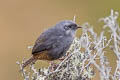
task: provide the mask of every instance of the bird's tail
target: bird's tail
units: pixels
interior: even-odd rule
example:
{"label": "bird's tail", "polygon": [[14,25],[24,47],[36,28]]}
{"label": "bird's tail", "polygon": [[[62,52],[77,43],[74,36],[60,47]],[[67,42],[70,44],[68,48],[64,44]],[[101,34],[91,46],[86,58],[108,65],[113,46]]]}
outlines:
{"label": "bird's tail", "polygon": [[36,60],[33,56],[31,57],[23,63],[22,68],[23,69],[28,65],[31,63],[34,63]]}

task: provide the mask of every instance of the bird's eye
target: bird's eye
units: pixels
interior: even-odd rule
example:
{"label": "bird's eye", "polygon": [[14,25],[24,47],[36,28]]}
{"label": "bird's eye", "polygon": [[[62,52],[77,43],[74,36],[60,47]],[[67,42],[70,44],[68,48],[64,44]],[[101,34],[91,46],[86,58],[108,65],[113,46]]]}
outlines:
{"label": "bird's eye", "polygon": [[64,29],[67,30],[70,28],[68,26],[64,26]]}

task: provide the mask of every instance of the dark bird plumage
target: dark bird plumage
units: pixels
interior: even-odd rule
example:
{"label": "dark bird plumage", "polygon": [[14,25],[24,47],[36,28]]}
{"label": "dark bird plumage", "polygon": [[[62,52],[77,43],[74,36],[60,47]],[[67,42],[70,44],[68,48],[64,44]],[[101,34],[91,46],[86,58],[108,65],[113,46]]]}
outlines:
{"label": "dark bird plumage", "polygon": [[23,69],[25,67],[32,62],[35,62],[37,60],[55,60],[65,55],[71,44],[74,38],[76,30],[79,28],[80,28],[82,27],[78,27],[78,26],[75,22],[68,20],[64,20],[66,21],[62,21],[58,23],[54,26],[50,28],[41,34],[36,41],[34,46],[32,50],[32,57],[26,61],[23,65]]}

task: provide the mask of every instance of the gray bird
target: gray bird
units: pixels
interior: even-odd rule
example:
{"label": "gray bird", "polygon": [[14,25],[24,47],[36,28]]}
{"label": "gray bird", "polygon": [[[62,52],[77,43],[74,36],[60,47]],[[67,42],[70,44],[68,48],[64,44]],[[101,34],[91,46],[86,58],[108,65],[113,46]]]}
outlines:
{"label": "gray bird", "polygon": [[22,67],[24,68],[25,67],[32,62],[35,62],[37,60],[48,60],[50,61],[58,59],[65,55],[71,44],[73,40],[77,29],[80,28],[81,28],[81,27],[77,25],[74,21],[69,20],[65,20],[65,21],[58,22],[56,25],[50,28],[41,34],[36,41],[34,46],[32,50],[32,57],[30,58],[26,61],[24,62]]}

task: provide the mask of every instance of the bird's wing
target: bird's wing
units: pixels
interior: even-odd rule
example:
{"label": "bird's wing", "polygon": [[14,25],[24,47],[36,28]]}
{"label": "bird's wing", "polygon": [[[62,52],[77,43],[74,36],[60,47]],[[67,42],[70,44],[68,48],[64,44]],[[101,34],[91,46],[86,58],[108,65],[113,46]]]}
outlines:
{"label": "bird's wing", "polygon": [[56,37],[55,39],[56,34],[54,33],[53,32],[53,31],[48,30],[48,31],[41,34],[39,38],[38,36],[38,38],[35,43],[35,44],[32,50],[32,54],[37,54],[39,52],[46,51],[44,50],[48,50],[52,47],[52,43],[53,45],[56,41]]}

